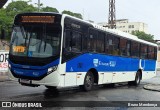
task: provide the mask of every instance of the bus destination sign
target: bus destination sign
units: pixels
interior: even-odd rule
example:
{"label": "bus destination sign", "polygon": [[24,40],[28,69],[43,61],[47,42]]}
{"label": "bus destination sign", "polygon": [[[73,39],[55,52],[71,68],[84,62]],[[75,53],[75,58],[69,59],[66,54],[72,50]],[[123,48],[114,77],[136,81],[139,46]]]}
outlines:
{"label": "bus destination sign", "polygon": [[20,22],[27,23],[54,23],[55,17],[56,16],[22,16],[22,21]]}

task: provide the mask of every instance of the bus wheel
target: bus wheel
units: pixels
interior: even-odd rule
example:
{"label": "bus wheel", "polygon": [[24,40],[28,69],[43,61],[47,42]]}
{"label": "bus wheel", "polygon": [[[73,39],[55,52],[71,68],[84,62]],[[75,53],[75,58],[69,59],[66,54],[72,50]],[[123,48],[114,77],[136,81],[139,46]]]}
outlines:
{"label": "bus wheel", "polygon": [[87,72],[86,76],[85,76],[83,88],[85,91],[90,91],[92,88],[94,84],[94,77],[92,72],[90,71],[88,72]]}
{"label": "bus wheel", "polygon": [[141,78],[141,72],[139,71],[137,71],[136,76],[134,81],[132,81],[128,82],[129,85],[133,85],[138,86],[140,84]]}
{"label": "bus wheel", "polygon": [[140,71],[137,71],[134,83],[134,85],[138,86],[140,83],[141,79],[141,75]]}
{"label": "bus wheel", "polygon": [[48,89],[51,89],[56,90],[58,88],[54,86],[44,86]]}

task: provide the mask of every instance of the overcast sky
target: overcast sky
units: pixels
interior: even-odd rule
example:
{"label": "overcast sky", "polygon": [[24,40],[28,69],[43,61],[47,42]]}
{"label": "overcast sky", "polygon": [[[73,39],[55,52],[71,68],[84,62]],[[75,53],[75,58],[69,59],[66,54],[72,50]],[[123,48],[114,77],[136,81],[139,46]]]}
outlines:
{"label": "overcast sky", "polygon": [[[143,22],[147,24],[148,24],[148,29],[149,33],[155,36],[155,39],[160,39],[160,0],[115,0],[116,2],[116,19],[129,19],[130,22]],[[80,13],[82,14],[84,19],[87,20],[89,19],[92,20],[97,23],[102,22],[107,22],[108,20],[109,4],[109,0],[40,0],[43,5],[53,7],[58,9],[60,13],[64,10],[68,10],[73,12]],[[32,0],[32,4],[34,4],[38,2],[38,0]],[[11,0],[7,1],[9,2],[13,1]],[[27,0],[23,0],[25,1]]]}

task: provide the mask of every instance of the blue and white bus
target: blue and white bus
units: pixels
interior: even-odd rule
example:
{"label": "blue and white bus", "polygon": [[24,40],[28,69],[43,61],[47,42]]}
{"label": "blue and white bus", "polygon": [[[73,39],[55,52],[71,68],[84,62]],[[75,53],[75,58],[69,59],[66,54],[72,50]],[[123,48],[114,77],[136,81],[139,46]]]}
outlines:
{"label": "blue and white bus", "polygon": [[24,13],[16,15],[14,21],[13,30],[10,43],[9,62],[10,78],[19,82],[20,84],[30,86],[36,86],[43,85],[49,88],[65,87],[74,86],[81,86],[87,91],[91,90],[94,84],[109,84],[113,83],[127,82],[131,83],[135,85],[139,85],[141,80],[149,78],[156,76],[157,48],[157,44],[152,43],[139,39],[135,36],[119,31],[102,27],[77,18],[72,17],[68,15],[62,14],[64,15],[53,13]]}

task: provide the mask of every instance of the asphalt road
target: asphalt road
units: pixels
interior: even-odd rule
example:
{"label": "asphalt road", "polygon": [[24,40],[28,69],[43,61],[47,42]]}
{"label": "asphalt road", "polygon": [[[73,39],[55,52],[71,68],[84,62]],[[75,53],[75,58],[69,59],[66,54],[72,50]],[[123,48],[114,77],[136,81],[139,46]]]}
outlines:
{"label": "asphalt road", "polygon": [[[117,84],[113,87],[96,86],[92,91],[86,92],[83,91],[77,87],[67,88],[62,88],[57,91],[50,90],[45,88],[44,86],[36,87],[28,87],[19,85],[17,82],[9,81],[4,82],[0,82],[0,101],[74,101],[88,101],[121,101],[117,102],[120,104],[124,102],[121,102],[122,101],[160,101],[160,92],[152,91],[150,91],[143,89],[143,86],[150,83],[155,84],[160,84],[160,72],[158,72],[157,76],[151,79],[142,81],[140,85],[138,87],[132,86],[128,86],[127,83]],[[110,108],[106,107],[94,107],[94,109],[111,109],[121,110],[125,109],[130,110],[135,109],[134,107],[114,107]],[[64,108],[62,107],[58,107],[55,109],[80,109],[93,109],[92,107],[77,107],[79,108],[71,107]],[[40,108],[46,110],[46,109],[50,110],[56,108],[52,107],[49,107],[51,108]],[[148,107],[144,108],[149,110],[152,109]],[[142,107],[137,107],[136,109],[142,109]],[[158,110],[159,108],[155,107],[157,108],[152,108]]]}

